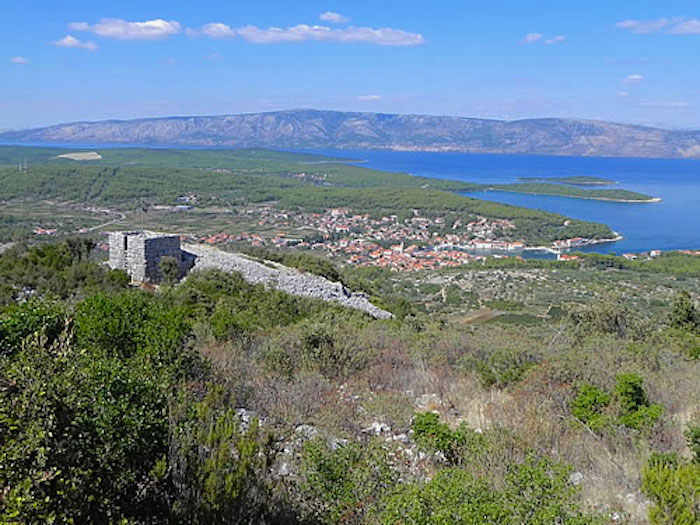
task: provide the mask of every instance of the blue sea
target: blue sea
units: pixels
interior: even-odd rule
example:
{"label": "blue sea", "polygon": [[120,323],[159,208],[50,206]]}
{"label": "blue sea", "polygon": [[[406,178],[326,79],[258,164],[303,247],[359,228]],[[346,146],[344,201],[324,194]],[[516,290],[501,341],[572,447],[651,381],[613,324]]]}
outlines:
{"label": "blue sea", "polygon": [[446,153],[334,150],[316,151],[316,153],[363,160],[363,166],[386,170],[404,172],[419,176],[485,183],[502,183],[517,182],[520,177],[596,176],[618,182],[612,186],[595,186],[595,188],[617,188],[635,191],[661,198],[661,203],[623,203],[576,199],[566,197],[530,195],[504,192],[483,192],[467,193],[472,197],[555,212],[579,219],[604,223],[623,236],[622,241],[591,246],[583,250],[605,253],[639,252],[653,250],[700,249],[700,160],[619,158],[563,157]]}

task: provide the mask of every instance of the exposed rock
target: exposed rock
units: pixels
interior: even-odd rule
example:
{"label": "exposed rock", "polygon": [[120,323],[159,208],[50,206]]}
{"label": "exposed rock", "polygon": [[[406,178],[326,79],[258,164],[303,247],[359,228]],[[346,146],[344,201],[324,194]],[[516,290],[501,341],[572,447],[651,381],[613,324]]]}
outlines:
{"label": "exposed rock", "polygon": [[577,471],[572,473],[569,478],[569,482],[573,485],[578,485],[582,482],[584,477],[582,473]]}
{"label": "exposed rock", "polygon": [[374,421],[370,426],[362,430],[363,433],[374,435],[379,435],[385,433],[391,432],[391,429],[389,425],[376,421]]}
{"label": "exposed rock", "polygon": [[305,424],[300,424],[295,429],[295,433],[300,434],[304,438],[311,439],[319,435],[319,431],[311,425]]}

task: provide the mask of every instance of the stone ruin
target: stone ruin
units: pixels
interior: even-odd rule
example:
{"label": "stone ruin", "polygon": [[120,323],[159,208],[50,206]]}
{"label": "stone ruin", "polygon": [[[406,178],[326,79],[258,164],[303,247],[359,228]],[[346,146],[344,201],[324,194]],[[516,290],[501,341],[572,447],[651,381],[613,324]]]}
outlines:
{"label": "stone ruin", "polygon": [[178,261],[181,279],[193,265],[193,256],[182,250],[179,236],[158,234],[153,232],[132,231],[110,232],[109,239],[109,266],[114,269],[125,270],[133,282],[146,282],[159,283],[162,279],[160,268],[160,262],[163,257],[171,257]]}
{"label": "stone ruin", "polygon": [[393,317],[392,313],[381,309],[373,305],[365,294],[352,292],[339,282],[334,282],[320,276],[304,272],[269,261],[260,262],[241,254],[227,252],[205,245],[187,245],[187,251],[181,249],[180,236],[137,231],[131,232],[110,232],[109,245],[109,266],[114,269],[125,270],[135,283],[157,283],[161,281],[160,263],[162,258],[167,256],[175,258],[179,262],[180,272],[179,278],[183,278],[191,269],[199,270],[212,269],[239,273],[246,282],[276,289],[292,295],[334,302],[346,307],[362,311],[376,318],[387,319]]}

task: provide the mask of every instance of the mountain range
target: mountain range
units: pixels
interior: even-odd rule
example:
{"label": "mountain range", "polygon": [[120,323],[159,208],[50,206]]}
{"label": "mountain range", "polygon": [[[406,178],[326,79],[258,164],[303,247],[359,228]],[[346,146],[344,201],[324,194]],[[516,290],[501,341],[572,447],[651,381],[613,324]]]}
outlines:
{"label": "mountain range", "polygon": [[557,118],[544,118],[509,121],[459,117],[305,110],[284,111],[216,116],[191,116],[67,123],[32,129],[0,133],[0,142],[25,143],[119,144],[124,145],[299,148],[312,149],[381,149],[401,151],[427,151],[481,153],[674,158],[700,158],[700,131],[682,131],[598,121]]}

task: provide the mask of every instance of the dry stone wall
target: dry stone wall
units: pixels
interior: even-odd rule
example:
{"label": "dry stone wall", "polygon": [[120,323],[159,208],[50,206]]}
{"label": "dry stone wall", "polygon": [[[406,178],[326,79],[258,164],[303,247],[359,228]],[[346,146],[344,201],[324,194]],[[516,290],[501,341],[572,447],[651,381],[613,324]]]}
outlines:
{"label": "dry stone wall", "polygon": [[239,272],[248,283],[261,284],[293,295],[335,302],[344,306],[365,312],[376,318],[383,319],[393,318],[393,314],[375,306],[370,302],[366,294],[352,292],[341,283],[331,281],[323,277],[303,272],[269,261],[264,264],[242,255],[225,252],[209,246],[201,245],[187,245],[183,248],[197,257],[193,269],[217,269],[229,272]]}

